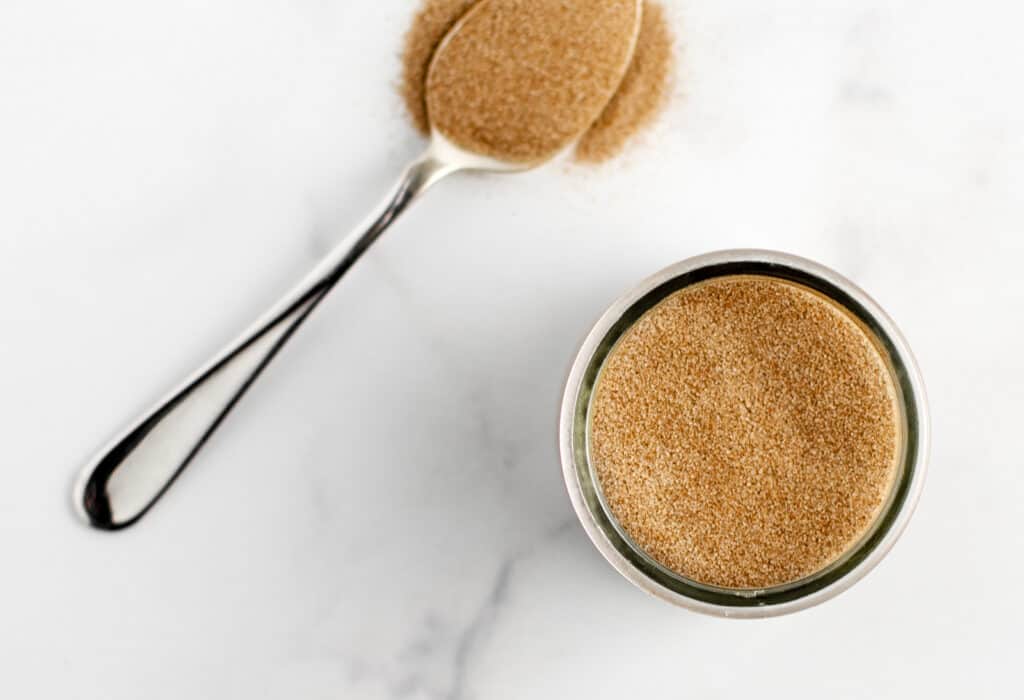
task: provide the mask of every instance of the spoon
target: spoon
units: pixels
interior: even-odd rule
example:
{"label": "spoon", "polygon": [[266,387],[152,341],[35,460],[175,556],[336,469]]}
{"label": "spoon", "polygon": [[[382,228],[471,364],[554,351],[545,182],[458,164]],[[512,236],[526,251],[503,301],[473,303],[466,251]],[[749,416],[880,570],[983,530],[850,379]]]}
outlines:
{"label": "spoon", "polygon": [[[393,191],[363,225],[339,243],[302,281],[239,336],[111,442],[86,466],[73,489],[75,511],[91,526],[105,530],[118,530],[134,524],[159,500],[285,343],[360,257],[417,198],[442,179],[459,171],[509,173],[529,170],[553,158],[565,148],[530,162],[508,162],[460,148],[434,125],[426,152],[407,167]],[[469,18],[493,0],[483,0],[452,28],[439,46],[430,67],[430,74]],[[636,0],[636,26],[627,55],[630,59],[638,36],[642,0]],[[567,148],[586,132],[586,127],[563,145]],[[621,70],[623,76],[629,63],[627,59]]]}

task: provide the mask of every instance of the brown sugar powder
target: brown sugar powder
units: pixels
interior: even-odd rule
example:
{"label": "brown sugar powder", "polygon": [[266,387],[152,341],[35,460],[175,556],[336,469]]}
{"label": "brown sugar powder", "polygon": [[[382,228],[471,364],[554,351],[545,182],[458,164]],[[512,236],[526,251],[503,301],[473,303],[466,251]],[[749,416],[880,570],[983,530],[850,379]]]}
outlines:
{"label": "brown sugar powder", "polygon": [[901,448],[901,415],[890,369],[872,340],[844,309],[810,289],[772,277],[744,275],[712,279],[678,291],[640,318],[623,336],[603,365],[590,407],[590,456],[609,508],[630,538],[660,564],[694,581],[734,589],[764,588],[791,582],[820,571],[848,551],[871,528],[890,493]]}
{"label": "brown sugar powder", "polygon": [[666,101],[674,56],[671,33],[660,5],[646,1],[636,48],[624,78],[622,70],[623,31],[635,32],[635,21],[626,23],[636,4],[620,0],[486,0],[478,10],[471,32],[459,37],[460,45],[445,48],[445,61],[437,66],[429,107],[427,77],[437,47],[451,28],[479,2],[475,0],[424,0],[405,39],[401,92],[413,123],[421,133],[429,134],[431,122],[460,145],[494,157],[521,162],[543,159],[566,146],[593,122],[577,149],[577,159],[597,163],[616,155],[637,131],[652,123]]}
{"label": "brown sugar powder", "polygon": [[620,87],[599,118],[577,144],[576,156],[579,161],[596,163],[605,161],[619,154],[636,134],[654,122],[667,102],[674,60],[674,38],[670,29],[662,6],[652,2],[645,2],[641,27],[633,59]]}

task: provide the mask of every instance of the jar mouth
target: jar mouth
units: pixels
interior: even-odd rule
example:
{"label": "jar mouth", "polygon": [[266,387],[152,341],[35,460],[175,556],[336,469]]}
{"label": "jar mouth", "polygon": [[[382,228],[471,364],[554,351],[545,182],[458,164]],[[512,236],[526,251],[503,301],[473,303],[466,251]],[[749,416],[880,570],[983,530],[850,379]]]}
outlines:
{"label": "jar mouth", "polygon": [[[617,301],[598,323],[584,343],[571,372],[562,406],[561,449],[564,476],[576,512],[594,544],[623,575],[649,593],[697,611],[729,617],[764,617],[792,612],[828,600],[860,579],[884,557],[906,525],[922,487],[928,447],[928,420],[923,381],[908,345],[890,318],[868,295],[834,271],[803,258],[770,251],[726,251],[688,260],[663,270]],[[603,365],[621,337],[645,314],[670,295],[700,282],[736,274],[769,277],[795,283],[819,293],[846,310],[872,340],[889,367],[896,391],[902,424],[901,452],[888,498],[868,531],[845,553],[823,569],[801,579],[773,587],[757,589],[733,589],[704,584],[685,577],[659,564],[627,535],[608,506],[589,456],[589,430],[591,401]]]}

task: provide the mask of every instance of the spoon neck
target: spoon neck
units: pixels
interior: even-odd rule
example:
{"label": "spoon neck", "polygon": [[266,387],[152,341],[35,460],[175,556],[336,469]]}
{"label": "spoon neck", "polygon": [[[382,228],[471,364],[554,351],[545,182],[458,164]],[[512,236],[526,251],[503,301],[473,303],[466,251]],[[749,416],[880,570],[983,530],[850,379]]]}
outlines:
{"label": "spoon neck", "polygon": [[425,153],[407,167],[400,182],[395,203],[401,202],[402,207],[406,206],[438,182],[462,168],[437,155],[433,149],[428,149]]}

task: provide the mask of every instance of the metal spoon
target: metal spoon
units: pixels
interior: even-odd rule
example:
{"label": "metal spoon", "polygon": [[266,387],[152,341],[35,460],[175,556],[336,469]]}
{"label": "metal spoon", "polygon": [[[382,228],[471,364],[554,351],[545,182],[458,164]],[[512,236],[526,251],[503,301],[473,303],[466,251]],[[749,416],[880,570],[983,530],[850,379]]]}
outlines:
{"label": "metal spoon", "polygon": [[[162,496],[284,344],[350,268],[411,203],[438,181],[458,171],[518,172],[536,167],[550,158],[537,162],[505,162],[467,151],[454,144],[434,128],[427,153],[408,166],[391,195],[366,222],[342,241],[308,276],[242,334],[104,448],[84,469],[74,488],[73,498],[76,511],[93,527],[114,531],[132,525]],[[458,22],[438,48],[434,63],[451,39],[464,26],[464,21]],[[631,40],[635,46],[642,1],[637,0],[637,31]]]}

